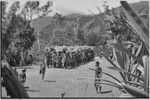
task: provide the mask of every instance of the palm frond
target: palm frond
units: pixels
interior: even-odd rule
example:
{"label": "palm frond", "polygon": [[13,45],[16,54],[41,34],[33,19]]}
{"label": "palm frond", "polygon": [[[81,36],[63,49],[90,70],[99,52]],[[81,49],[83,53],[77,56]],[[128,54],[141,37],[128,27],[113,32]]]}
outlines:
{"label": "palm frond", "polygon": [[[100,71],[98,72],[101,72],[106,75],[112,78],[118,82],[121,83],[121,81],[113,76],[107,73]],[[90,68],[89,67],[90,70],[97,71],[97,70]]]}
{"label": "palm frond", "polygon": [[144,91],[138,89],[125,84],[122,85],[127,92],[137,98],[149,98],[149,94]]}
{"label": "palm frond", "polygon": [[143,57],[144,67],[144,91],[148,93],[149,87],[149,58],[146,56]]}
{"label": "palm frond", "polygon": [[133,75],[135,74],[130,73],[127,71],[123,69],[119,68],[111,67],[107,67],[110,69],[117,70],[117,71],[125,73],[139,79],[140,80],[144,81],[142,80],[144,79],[137,77],[139,76]]}
{"label": "palm frond", "polygon": [[113,47],[115,47],[115,49],[116,49],[127,54],[132,57],[140,64],[143,66],[143,62],[133,54],[126,49],[123,45],[124,44],[116,43],[112,43]]}
{"label": "palm frond", "polygon": [[[104,57],[115,67],[113,68],[118,68],[117,65],[115,65],[105,54]],[[126,81],[126,80],[124,75],[121,71],[120,74],[124,81]]]}
{"label": "palm frond", "polygon": [[149,31],[147,27],[140,18],[137,14],[132,8],[126,1],[120,1],[121,4],[123,8],[123,11],[127,17],[129,21],[129,24],[130,22],[132,26],[135,30],[140,36],[145,43],[145,45],[146,43],[148,48],[149,40]]}

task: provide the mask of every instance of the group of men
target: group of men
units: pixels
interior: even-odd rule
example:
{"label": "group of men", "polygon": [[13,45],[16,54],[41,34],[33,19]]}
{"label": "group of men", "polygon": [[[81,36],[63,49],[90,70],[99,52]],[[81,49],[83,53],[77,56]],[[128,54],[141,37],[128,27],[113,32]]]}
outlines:
{"label": "group of men", "polygon": [[[94,54],[94,50],[91,48],[70,49],[72,50],[65,48],[60,51],[55,50],[57,49],[51,48],[49,49],[51,50],[46,49],[46,64],[48,67],[59,68],[73,68],[85,63],[89,62],[94,60],[95,56]],[[98,94],[101,93],[102,85],[101,86],[102,71],[101,73],[102,69],[100,65],[100,62],[96,61],[95,65],[96,67],[95,76],[95,80],[94,85],[96,89],[96,91]],[[42,78],[44,81],[45,72],[45,68],[46,67],[42,67],[42,64],[41,67],[40,73],[42,73]],[[44,70],[42,69],[44,68]]]}
{"label": "group of men", "polygon": [[72,68],[80,66],[80,65],[94,60],[95,55],[94,54],[94,50],[91,48],[81,48],[77,49],[73,48],[72,49],[64,48],[63,49],[58,51],[54,48],[52,49],[51,47],[50,50],[46,49],[46,64],[48,67],[57,68]]}
{"label": "group of men", "polygon": [[[46,57],[47,57],[46,61],[48,68],[49,66],[53,67],[57,67],[66,68],[70,67],[71,68],[79,66],[81,64],[89,62],[94,60],[95,56],[94,54],[94,50],[90,48],[75,49],[77,50],[71,49],[71,50],[64,48],[66,49],[62,49],[62,51],[56,51],[56,49],[52,48],[54,49],[49,49],[51,50],[46,49]],[[94,87],[95,85],[96,91],[97,93],[101,93],[102,86],[101,83],[102,73],[102,69],[100,65],[100,62],[97,61],[95,66],[96,66],[95,77],[95,82]],[[24,85],[26,81],[26,69],[24,69],[23,68],[22,73],[18,74],[16,67],[14,70],[13,70],[15,74],[19,79],[22,85],[24,86]],[[46,68],[47,67],[42,64],[40,64],[40,73],[42,76],[42,80],[44,80],[45,73],[46,69]],[[5,59],[2,61],[5,61],[6,63]]]}

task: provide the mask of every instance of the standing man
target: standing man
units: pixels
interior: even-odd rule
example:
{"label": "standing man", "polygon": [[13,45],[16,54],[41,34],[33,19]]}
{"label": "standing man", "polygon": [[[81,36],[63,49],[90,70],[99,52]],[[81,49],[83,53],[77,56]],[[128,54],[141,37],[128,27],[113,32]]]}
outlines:
{"label": "standing man", "polygon": [[62,68],[62,61],[61,63],[62,57],[62,52],[60,50],[58,53],[58,68]]}
{"label": "standing man", "polygon": [[65,56],[67,56],[66,51],[63,51],[62,62],[62,67],[65,68],[66,68],[66,61],[67,57]]}
{"label": "standing man", "polygon": [[95,78],[95,85],[96,91],[97,93],[101,93],[101,89],[102,87],[100,78],[101,80],[102,76],[102,68],[100,66],[100,62],[96,61],[95,65],[96,64]]}
{"label": "standing man", "polygon": [[42,74],[42,80],[44,80],[46,69],[46,68],[41,62],[40,67],[40,74]]}
{"label": "standing man", "polygon": [[24,85],[26,81],[26,69],[23,69],[21,74],[20,75],[20,80],[22,85],[24,86]]}

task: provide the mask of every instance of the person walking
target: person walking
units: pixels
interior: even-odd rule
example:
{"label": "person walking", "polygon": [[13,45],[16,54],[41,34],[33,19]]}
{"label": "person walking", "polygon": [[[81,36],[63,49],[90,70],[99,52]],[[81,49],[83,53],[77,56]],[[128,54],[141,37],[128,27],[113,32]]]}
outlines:
{"label": "person walking", "polygon": [[40,64],[40,75],[42,75],[42,80],[44,80],[46,69],[46,67],[42,64]]}
{"label": "person walking", "polygon": [[26,69],[23,69],[21,74],[20,75],[20,80],[22,85],[24,86],[24,85],[26,81]]}
{"label": "person walking", "polygon": [[62,67],[65,68],[66,68],[66,61],[67,57],[65,56],[67,56],[66,52],[63,52],[62,61]]}
{"label": "person walking", "polygon": [[102,76],[102,68],[100,66],[100,62],[97,61],[95,64],[96,64],[95,79],[95,85],[94,85],[96,89],[97,94],[98,93],[101,93],[102,86],[100,78],[101,80]]}

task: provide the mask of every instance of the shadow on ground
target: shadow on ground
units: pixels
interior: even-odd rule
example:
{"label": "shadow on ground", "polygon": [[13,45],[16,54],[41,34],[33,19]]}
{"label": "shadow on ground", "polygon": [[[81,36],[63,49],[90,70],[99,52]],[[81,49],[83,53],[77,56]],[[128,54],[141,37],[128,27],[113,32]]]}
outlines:
{"label": "shadow on ground", "polygon": [[38,90],[29,90],[31,89],[27,90],[27,91],[32,92],[41,92]]}
{"label": "shadow on ground", "polygon": [[27,86],[23,87],[27,90],[25,91],[34,92],[41,92],[38,90],[32,90],[28,88],[30,87]]}
{"label": "shadow on ground", "polygon": [[54,80],[43,80],[46,82],[50,82],[50,83],[54,82],[58,82]]}

